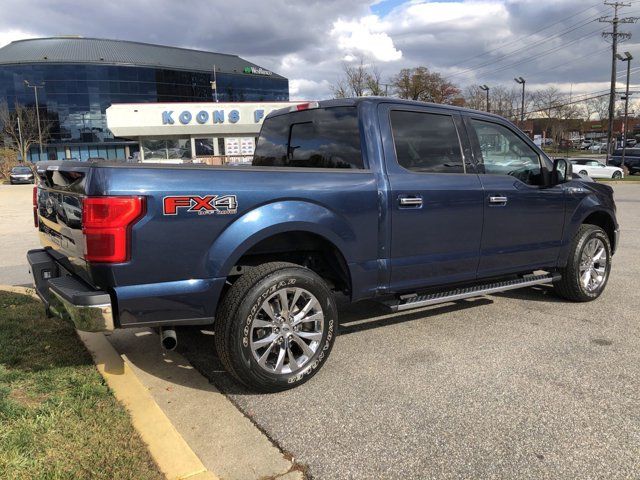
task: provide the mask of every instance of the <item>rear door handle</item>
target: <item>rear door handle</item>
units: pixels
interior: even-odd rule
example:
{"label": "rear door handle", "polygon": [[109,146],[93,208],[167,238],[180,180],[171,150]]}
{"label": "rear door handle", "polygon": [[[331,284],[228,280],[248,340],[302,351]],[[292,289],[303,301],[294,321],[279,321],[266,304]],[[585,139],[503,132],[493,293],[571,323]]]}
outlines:
{"label": "rear door handle", "polygon": [[400,197],[399,198],[399,203],[401,207],[411,207],[418,208],[422,206],[423,204],[423,199],[420,197],[416,196],[404,197],[406,196],[402,196]]}
{"label": "rear door handle", "polygon": [[508,200],[509,199],[505,196],[490,196],[489,198],[489,202],[492,204],[506,204]]}

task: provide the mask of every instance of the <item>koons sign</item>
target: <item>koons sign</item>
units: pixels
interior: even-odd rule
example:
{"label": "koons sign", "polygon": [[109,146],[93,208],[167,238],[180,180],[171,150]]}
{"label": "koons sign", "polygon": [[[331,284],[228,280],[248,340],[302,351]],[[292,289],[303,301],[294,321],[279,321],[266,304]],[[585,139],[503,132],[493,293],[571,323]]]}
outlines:
{"label": "koons sign", "polygon": [[[226,122],[233,124],[240,122],[242,120],[240,110],[234,109],[227,111],[223,109],[211,111],[202,110],[195,112],[187,110],[177,113],[171,110],[162,111],[162,125],[174,125],[176,120],[183,125],[188,125],[193,123],[204,124],[222,124]],[[255,109],[252,114],[253,123],[258,123],[264,118],[265,114],[264,109]]]}

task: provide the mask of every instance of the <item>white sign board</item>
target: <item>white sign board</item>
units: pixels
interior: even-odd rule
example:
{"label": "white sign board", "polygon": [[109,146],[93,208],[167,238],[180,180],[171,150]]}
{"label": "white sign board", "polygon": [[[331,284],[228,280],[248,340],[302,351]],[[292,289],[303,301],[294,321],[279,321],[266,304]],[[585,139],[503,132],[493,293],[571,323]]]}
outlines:
{"label": "white sign board", "polygon": [[141,137],[175,135],[179,136],[192,135],[257,134],[264,119],[271,111],[296,105],[302,102],[221,103],[153,103],[131,104],[115,104],[106,109],[108,127],[116,137]]}

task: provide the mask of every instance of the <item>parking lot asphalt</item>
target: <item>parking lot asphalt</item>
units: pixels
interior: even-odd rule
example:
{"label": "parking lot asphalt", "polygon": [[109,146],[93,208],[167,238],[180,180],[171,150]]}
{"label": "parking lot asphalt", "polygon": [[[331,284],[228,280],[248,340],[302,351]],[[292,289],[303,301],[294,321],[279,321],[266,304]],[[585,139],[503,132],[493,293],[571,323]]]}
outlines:
{"label": "parking lot asphalt", "polygon": [[[621,246],[614,258],[611,279],[603,296],[593,303],[576,304],[559,300],[549,288],[529,289],[391,315],[374,303],[343,304],[340,310],[341,331],[327,364],[308,384],[280,394],[256,395],[242,389],[223,371],[215,355],[212,336],[194,328],[180,331],[180,350],[196,368],[225,393],[240,410],[298,462],[307,465],[309,476],[316,479],[506,478],[638,478],[640,470],[640,300],[638,289],[640,266],[640,184],[616,184],[615,191],[622,231]],[[31,224],[30,186],[0,186],[0,283],[30,283],[25,258],[26,249],[37,247],[37,237]]]}
{"label": "parking lot asphalt", "polygon": [[640,297],[639,291],[640,265],[640,185],[615,185],[622,234],[620,249],[614,258],[610,282],[603,296],[595,302],[578,304],[561,301],[550,288],[534,288],[391,315],[372,302],[342,307],[340,313],[341,331],[327,364],[309,383],[285,393],[262,395],[245,392],[226,375],[215,356],[212,338],[194,329],[181,332],[180,349],[193,365],[212,381],[277,444],[307,466],[310,477],[321,479],[528,478],[638,478],[640,474]]}

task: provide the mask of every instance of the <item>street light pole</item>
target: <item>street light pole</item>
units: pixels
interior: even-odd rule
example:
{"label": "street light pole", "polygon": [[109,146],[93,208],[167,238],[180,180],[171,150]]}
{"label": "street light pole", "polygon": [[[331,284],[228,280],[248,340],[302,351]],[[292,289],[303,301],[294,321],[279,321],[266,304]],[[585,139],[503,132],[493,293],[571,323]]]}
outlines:
{"label": "street light pole", "polygon": [[616,53],[616,57],[620,60],[627,63],[626,86],[625,96],[624,98],[625,102],[624,119],[624,126],[623,141],[621,161],[620,167],[624,170],[625,164],[626,149],[627,145],[628,119],[628,105],[629,101],[630,69],[630,64],[633,57],[629,52],[624,52],[624,56]]}
{"label": "street light pole", "polygon": [[38,92],[38,88],[44,88],[46,82],[43,82],[39,85],[35,84],[31,84],[26,80],[24,80],[24,84],[29,88],[33,88],[34,89],[36,109],[37,120],[38,134],[39,138],[40,160],[42,159],[43,150],[41,129],[39,113]]}
{"label": "street light pole", "polygon": [[490,112],[490,99],[489,92],[490,88],[486,85],[481,85],[479,88],[484,91],[486,92],[486,111],[489,112]]}
{"label": "street light pole", "polygon": [[23,141],[21,125],[20,116],[19,112],[17,112],[17,123],[19,139],[20,144],[21,160],[23,162],[27,161],[26,160],[23,147],[24,145]]}
{"label": "street light pole", "polygon": [[217,104],[218,100],[217,87],[216,65],[213,65],[213,81],[209,83],[211,83],[211,87],[213,91],[214,95],[214,100]]}
{"label": "street light pole", "polygon": [[522,77],[516,77],[518,78],[514,78],[514,79],[517,83],[522,85],[521,107],[521,113],[520,118],[521,124],[521,128],[523,128],[524,124],[524,114],[525,92],[525,88],[526,80]]}

